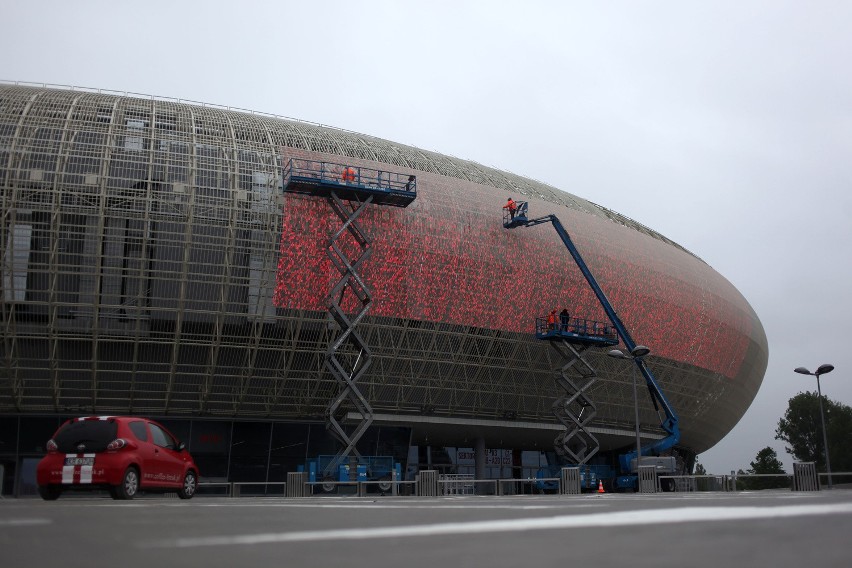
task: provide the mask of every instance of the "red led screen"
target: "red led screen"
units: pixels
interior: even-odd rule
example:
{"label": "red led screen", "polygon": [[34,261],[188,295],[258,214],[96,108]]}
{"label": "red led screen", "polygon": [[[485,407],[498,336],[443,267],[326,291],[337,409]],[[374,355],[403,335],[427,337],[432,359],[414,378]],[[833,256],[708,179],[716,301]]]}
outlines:
{"label": "red led screen", "polygon": [[[416,171],[418,198],[406,209],[370,205],[359,221],[373,241],[373,251],[360,273],[374,293],[370,315],[407,318],[529,333],[533,333],[535,317],[566,306],[572,315],[606,321],[605,313],[551,225],[504,230],[501,207],[507,196],[505,191],[451,178]],[[731,378],[737,375],[745,355],[756,316],[737,289],[706,264],[674,246],[602,217],[516,194],[512,196],[530,202],[530,218],[555,213],[567,229],[589,267],[637,343],[648,345],[655,355],[701,367]],[[278,307],[325,311],[328,291],[340,276],[325,254],[330,235],[342,225],[325,200],[288,194],[285,199],[275,302]],[[356,249],[349,238],[342,239],[350,252]]]}

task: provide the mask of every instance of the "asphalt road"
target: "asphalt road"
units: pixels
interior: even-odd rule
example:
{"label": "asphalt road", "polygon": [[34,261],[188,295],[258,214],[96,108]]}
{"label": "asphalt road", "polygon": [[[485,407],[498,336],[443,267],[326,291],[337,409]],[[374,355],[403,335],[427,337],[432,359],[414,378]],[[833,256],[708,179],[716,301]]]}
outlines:
{"label": "asphalt road", "polygon": [[405,498],[384,497],[246,498],[238,499],[199,497],[187,502],[165,497],[142,498],[126,503],[99,497],[64,497],[54,503],[33,499],[0,499],[0,564],[5,568],[48,566],[75,567],[249,567],[254,566],[342,568],[347,567],[435,568],[440,566],[537,568],[544,567],[684,567],[846,567],[852,565],[852,490],[799,493],[781,491],[645,495],[595,494],[576,496],[548,496]]}

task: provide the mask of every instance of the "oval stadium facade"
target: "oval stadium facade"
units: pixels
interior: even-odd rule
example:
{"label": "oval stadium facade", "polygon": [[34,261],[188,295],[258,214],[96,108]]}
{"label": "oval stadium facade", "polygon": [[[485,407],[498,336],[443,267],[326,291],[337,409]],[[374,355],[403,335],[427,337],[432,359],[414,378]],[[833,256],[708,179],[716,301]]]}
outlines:
{"label": "oval stadium facade", "polygon": [[[695,255],[653,230],[587,200],[536,181],[471,162],[364,135],[296,120],[216,106],[103,91],[0,83],[0,158],[3,336],[0,381],[0,459],[6,468],[5,493],[27,494],[28,468],[62,418],[90,414],[141,414],[160,420],[188,443],[207,480],[276,481],[315,455],[335,453],[337,446],[325,430],[325,411],[340,389],[324,363],[338,329],[330,322],[327,303],[338,273],[326,253],[330,236],[341,227],[325,199],[283,192],[282,173],[290,157],[417,176],[417,197],[407,208],[367,206],[358,222],[372,240],[371,254],[359,269],[372,295],[372,307],[357,327],[373,356],[358,384],[375,415],[359,446],[369,455],[392,454],[412,468],[441,465],[437,454],[425,457],[422,448],[443,448],[447,471],[462,461],[448,450],[479,447],[511,453],[516,469],[523,467],[518,452],[548,452],[562,427],[553,416],[553,401],[560,395],[553,373],[564,363],[546,341],[535,339],[534,320],[555,308],[601,322],[607,316],[559,238],[549,225],[505,230],[500,209],[508,197],[529,202],[530,216],[557,215],[636,342],[652,348],[646,362],[679,416],[682,435],[675,451],[688,470],[695,455],[712,447],[734,427],[754,399],[767,367],[768,347],[762,324],[746,300],[727,280]],[[602,461],[635,441],[632,364],[606,356],[606,349],[589,349],[584,355],[598,374],[587,393],[597,409],[591,428],[600,443]],[[660,437],[659,417],[640,390],[640,428],[647,441]]]}

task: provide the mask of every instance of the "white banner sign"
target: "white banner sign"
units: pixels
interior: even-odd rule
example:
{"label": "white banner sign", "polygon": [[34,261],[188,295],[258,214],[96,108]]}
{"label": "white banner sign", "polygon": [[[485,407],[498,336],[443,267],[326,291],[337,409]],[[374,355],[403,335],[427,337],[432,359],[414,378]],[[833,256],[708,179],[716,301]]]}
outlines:
{"label": "white banner sign", "polygon": [[[513,466],[512,450],[504,449],[487,449],[485,452],[485,467],[506,466]],[[457,459],[456,464],[460,466],[475,466],[475,451],[470,448],[459,448],[457,451]]]}

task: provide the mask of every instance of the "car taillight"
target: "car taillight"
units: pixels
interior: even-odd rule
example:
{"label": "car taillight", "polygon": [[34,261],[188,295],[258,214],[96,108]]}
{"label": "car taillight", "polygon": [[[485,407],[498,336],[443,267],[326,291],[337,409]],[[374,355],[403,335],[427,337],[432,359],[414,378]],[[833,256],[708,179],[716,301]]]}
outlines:
{"label": "car taillight", "polygon": [[54,452],[58,450],[58,446],[57,445],[53,439],[50,439],[46,444],[46,448],[48,452]]}
{"label": "car taillight", "polygon": [[112,441],[106,448],[108,451],[112,451],[117,450],[123,448],[127,445],[127,440],[119,438]]}

